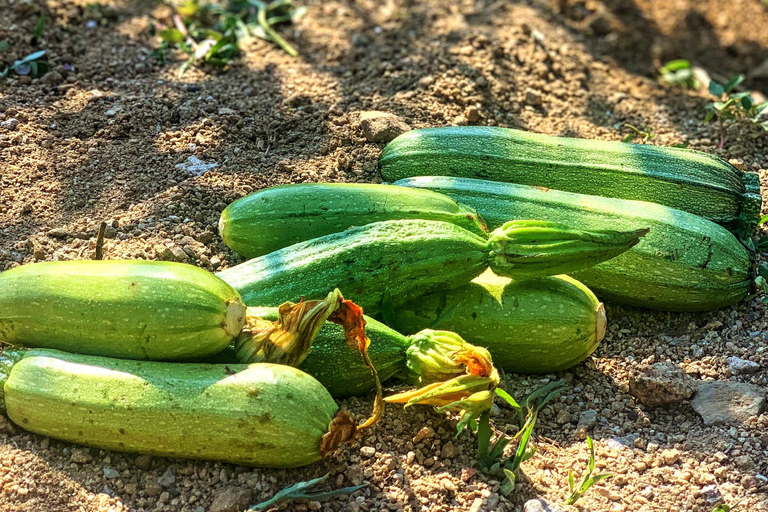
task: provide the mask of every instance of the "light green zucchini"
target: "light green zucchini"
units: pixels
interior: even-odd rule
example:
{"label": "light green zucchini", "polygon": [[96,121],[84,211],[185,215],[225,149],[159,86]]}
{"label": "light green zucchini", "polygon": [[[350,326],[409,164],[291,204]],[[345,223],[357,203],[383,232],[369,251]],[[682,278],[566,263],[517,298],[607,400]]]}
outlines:
{"label": "light green zucchini", "polygon": [[[323,439],[339,410],[332,398],[317,380],[292,367],[262,363],[250,365],[225,365],[136,361],[70,354],[46,349],[8,350],[0,354],[0,397],[6,413],[13,422],[32,432],[93,447],[174,457],[216,460],[261,467],[297,467],[317,461],[337,444]],[[347,413],[343,411],[337,417],[344,418]]]}
{"label": "light green zucchini", "polygon": [[453,223],[479,235],[484,235],[485,231],[474,213],[458,205],[448,197],[425,190],[405,189],[388,185],[335,183],[308,183],[284,185],[266,188],[231,203],[222,213],[219,224],[219,232],[226,245],[236,252],[248,258],[261,256],[299,242],[342,231],[348,228],[386,220],[411,219],[437,220]]}
{"label": "light green zucchini", "polygon": [[383,298],[389,296],[394,306],[400,305],[420,295],[441,289],[452,289],[467,283],[490,266],[496,273],[519,278],[528,278],[568,272],[588,267],[626,251],[645,233],[642,229],[627,232],[562,229],[557,224],[534,221],[522,221],[505,224],[486,237],[481,237],[451,223],[425,220],[395,220],[374,223],[300,243],[241,264],[216,274],[240,293],[245,303],[254,306],[276,306],[288,300],[296,302],[303,296],[314,297],[323,296],[335,288],[340,289],[344,296],[364,308],[368,314],[374,315],[380,310]]}
{"label": "light green zucchini", "polygon": [[399,185],[429,189],[443,193],[476,210],[492,228],[511,218],[535,218],[554,221],[582,229],[632,229],[640,226],[649,227],[651,231],[636,246],[612,260],[571,274],[605,300],[671,311],[702,311],[715,309],[738,302],[750,292],[753,284],[753,267],[750,254],[734,236],[722,227],[696,215],[652,203],[585,195],[505,183],[446,177],[421,177],[398,181]]}
{"label": "light green zucchini", "polygon": [[495,275],[488,271],[463,287],[448,291],[439,291],[419,298],[397,309],[394,316],[397,329],[407,334],[429,327],[454,331],[468,342],[489,349],[496,366],[506,371],[524,374],[551,373],[567,369],[583,361],[595,350],[605,334],[606,320],[603,305],[586,286],[567,276],[545,277],[533,280],[517,281]]}
{"label": "light green zucchini", "polygon": [[584,194],[653,202],[695,214],[724,225],[743,236],[752,234],[760,217],[761,198],[756,175],[745,174],[718,157],[692,150],[615,142],[558,137],[505,128],[472,126],[433,128],[409,131],[396,138],[385,147],[380,162],[382,176],[388,181],[417,176],[449,176],[480,179],[543,187]]}
{"label": "light green zucchini", "polygon": [[203,357],[223,350],[240,331],[245,321],[245,308],[237,292],[230,286],[209,272],[193,266],[178,263],[147,261],[95,261],[88,260],[38,263],[20,266],[0,274],[0,341],[19,346],[52,348],[78,353],[136,359],[163,360],[179,360]]}

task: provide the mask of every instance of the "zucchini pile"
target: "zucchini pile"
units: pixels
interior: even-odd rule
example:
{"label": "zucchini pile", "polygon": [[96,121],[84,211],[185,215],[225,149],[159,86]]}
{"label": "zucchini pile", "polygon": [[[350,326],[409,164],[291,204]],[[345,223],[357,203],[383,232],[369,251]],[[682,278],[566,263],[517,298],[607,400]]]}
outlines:
{"label": "zucchini pile", "polygon": [[[756,227],[761,205],[758,181],[717,158],[690,151],[551,137],[498,128],[465,127],[412,131],[388,144],[381,158],[382,174],[395,185],[307,184],[270,187],[233,202],[222,212],[219,227],[223,241],[249,260],[215,274],[186,264],[148,261],[75,261],[29,264],[0,273],[0,409],[26,430],[100,448],[223,461],[262,467],[295,467],[319,461],[375,423],[383,412],[380,381],[395,379],[425,387],[386,398],[393,403],[428,404],[462,412],[461,426],[489,410],[501,370],[518,373],[550,373],[565,370],[587,359],[607,332],[603,300],[671,311],[705,311],[733,304],[751,293],[755,282],[753,255],[742,243]],[[333,399],[377,391],[373,415],[361,425]]]}

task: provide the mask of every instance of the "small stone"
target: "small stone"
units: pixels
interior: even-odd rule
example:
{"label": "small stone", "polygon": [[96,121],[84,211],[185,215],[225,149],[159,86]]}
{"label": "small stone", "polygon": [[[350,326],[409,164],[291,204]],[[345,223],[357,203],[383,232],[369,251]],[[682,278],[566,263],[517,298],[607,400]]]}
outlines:
{"label": "small stone", "polygon": [[212,256],[210,259],[210,264],[213,269],[214,269],[218,268],[221,264],[221,262],[220,258],[216,256]]}
{"label": "small stone", "polygon": [[195,176],[199,176],[206,172],[215,168],[219,165],[215,162],[207,163],[194,156],[189,156],[185,162],[175,165],[176,168]]}
{"label": "small stone", "polygon": [[62,75],[56,71],[52,71],[47,73],[43,76],[41,80],[44,84],[52,86],[56,86],[62,83],[64,79]]}
{"label": "small stone", "polygon": [[727,364],[730,371],[732,375],[738,375],[751,374],[756,372],[760,369],[760,365],[752,361],[743,359],[734,356],[727,358]]}
{"label": "small stone", "polygon": [[553,503],[541,498],[532,499],[525,502],[523,510],[525,512],[566,512],[565,508],[555,503]]}
{"label": "small stone", "polygon": [[320,502],[318,501],[310,501],[307,503],[307,507],[311,510],[316,511],[321,510],[322,506]]}
{"label": "small stone", "polygon": [[137,484],[133,483],[128,483],[123,487],[122,492],[127,495],[133,495],[137,490]]}
{"label": "small stone", "polygon": [[555,419],[555,422],[560,425],[563,425],[571,422],[571,415],[568,411],[563,409],[559,411]]}
{"label": "small stone", "polygon": [[206,244],[210,243],[213,239],[214,238],[214,234],[212,232],[208,231],[204,231],[204,232],[200,234],[197,238],[197,240],[201,243]]}
{"label": "small stone", "polygon": [[537,106],[541,105],[543,101],[541,93],[535,90],[528,88],[525,92],[525,103],[530,105]]}
{"label": "small stone", "polygon": [[83,450],[77,449],[73,449],[70,458],[71,461],[77,463],[87,463],[92,460],[92,456],[88,453],[84,452]]}
{"label": "small stone", "polygon": [[69,233],[63,228],[53,228],[47,232],[47,236],[54,238],[65,238],[69,236]]}
{"label": "small stone", "polygon": [[228,487],[217,492],[209,509],[209,512],[240,512],[246,509],[251,503],[253,497],[251,489],[247,489]]}
{"label": "small stone", "polygon": [[455,455],[455,449],[454,445],[451,441],[447,441],[443,446],[441,450],[441,458],[446,459],[452,459]]}
{"label": "small stone", "polygon": [[463,115],[459,115],[454,118],[453,123],[454,125],[459,126],[464,126],[468,124],[468,122],[467,118]]}
{"label": "small stone", "polygon": [[181,262],[188,261],[189,257],[185,251],[181,247],[173,246],[170,250],[174,260]]}
{"label": "small stone", "polygon": [[396,116],[390,113],[377,111],[360,112],[360,126],[367,140],[373,142],[389,142],[404,132],[412,130],[410,126],[402,121]]}
{"label": "small stone", "polygon": [[709,504],[713,505],[721,500],[722,500],[722,496],[716,484],[704,486],[699,492],[699,495],[703,497]]}
{"label": "small stone", "polygon": [[434,431],[432,428],[425,426],[420,429],[418,433],[414,436],[412,440],[413,444],[417,444],[426,439],[432,438],[434,435]]}
{"label": "small stone", "polygon": [[137,456],[134,460],[134,465],[141,470],[145,471],[149,471],[151,469],[152,461],[152,457],[146,454],[142,454]]}
{"label": "small stone", "polygon": [[4,128],[10,130],[15,130],[17,126],[18,126],[20,122],[18,119],[14,118],[10,118],[6,120],[1,122],[0,123],[0,128]]}
{"label": "small stone", "polygon": [[167,488],[173,485],[176,480],[174,468],[170,466],[165,470],[164,474],[157,479],[158,484],[162,486]]}
{"label": "small stone", "polygon": [[163,261],[170,261],[174,259],[174,253],[166,245],[158,243],[154,245],[154,250],[158,258]]}
{"label": "small stone", "polygon": [[155,481],[148,481],[144,486],[144,491],[147,495],[152,496],[159,496],[163,491],[161,486]]}
{"label": "small stone", "polygon": [[33,252],[33,256],[37,261],[41,261],[45,259],[47,255],[46,251],[40,247],[35,247],[34,251]]}
{"label": "small stone", "polygon": [[649,408],[666,404],[677,403],[690,398],[696,390],[696,381],[682,370],[679,366],[671,362],[660,362],[649,366],[645,365],[641,366],[638,372],[630,377],[629,393]]}
{"label": "small stone", "polygon": [[477,123],[480,119],[480,111],[477,106],[471,105],[473,106],[468,106],[465,110],[464,114],[467,119],[469,123]]}
{"label": "small stone", "polygon": [[662,451],[661,456],[665,463],[665,464],[669,465],[673,464],[678,461],[681,455],[680,451],[676,449],[666,449]]}
{"label": "small stone", "polygon": [[762,413],[766,406],[765,390],[761,387],[749,384],[734,382],[711,381],[700,385],[691,404],[695,411],[702,417],[705,425],[736,425],[746,422],[751,416],[757,416]]}
{"label": "small stone", "polygon": [[374,456],[377,450],[373,447],[367,446],[360,448],[360,453],[363,457],[370,458]]}
{"label": "small stone", "polygon": [[598,412],[595,410],[587,410],[580,414],[574,437],[575,439],[582,440],[586,439],[588,431],[591,430],[597,421]]}

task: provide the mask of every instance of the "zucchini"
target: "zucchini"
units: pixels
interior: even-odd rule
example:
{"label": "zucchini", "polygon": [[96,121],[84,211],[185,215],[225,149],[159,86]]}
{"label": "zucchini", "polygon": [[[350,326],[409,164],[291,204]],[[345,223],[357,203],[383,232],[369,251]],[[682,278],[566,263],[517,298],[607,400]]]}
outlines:
{"label": "zucchini", "polygon": [[381,173],[387,182],[417,176],[449,176],[480,179],[543,187],[584,194],[653,202],[695,214],[724,225],[741,234],[752,234],[760,217],[761,198],[756,177],[742,172],[718,157],[692,150],[615,142],[558,137],[498,127],[446,127],[413,130],[399,136],[386,146],[380,160]]}
{"label": "zucchini", "polygon": [[223,350],[240,331],[245,322],[245,308],[237,292],[213,274],[194,266],[177,263],[149,261],[95,261],[87,260],[38,263],[20,266],[0,274],[0,341],[14,345],[51,348],[77,353],[134,359],[163,360],[179,360],[203,357]]}
{"label": "zucchini", "polygon": [[399,185],[434,190],[450,196],[459,202],[477,210],[491,228],[511,218],[534,218],[556,220],[566,226],[595,229],[607,228],[628,230],[641,226],[650,227],[650,232],[636,246],[612,260],[571,274],[603,299],[633,305],[672,311],[707,311],[736,303],[749,294],[753,283],[753,267],[750,254],[732,234],[722,227],[696,215],[653,203],[592,196],[505,183],[449,177],[422,177],[398,181]]}
{"label": "zucchini", "polygon": [[225,244],[234,251],[248,258],[260,256],[299,242],[342,231],[348,228],[385,220],[414,219],[437,220],[453,223],[479,235],[484,235],[485,231],[473,212],[461,207],[448,197],[425,190],[405,189],[388,185],[335,183],[308,183],[283,185],[264,189],[237,200],[230,204],[222,213],[219,224],[219,231]]}
{"label": "zucchini", "polygon": [[[378,321],[365,316],[365,330],[370,342],[368,353],[381,381],[397,378],[418,384],[443,380],[464,372],[465,367],[450,360],[456,352],[470,348],[490,358],[490,353],[479,347],[472,347],[455,333],[425,329],[408,337]],[[344,338],[344,329],[337,324],[325,323],[319,331],[306,357],[298,368],[314,377],[336,398],[363,395],[375,389],[375,381],[359,352],[350,348]],[[225,364],[242,362],[244,353],[241,347],[231,347],[205,361],[214,363]],[[275,322],[279,316],[278,308],[250,308],[256,316]]]}
{"label": "zucchini", "polygon": [[374,315],[380,311],[383,297],[390,296],[395,307],[421,295],[440,289],[452,289],[466,284],[489,266],[498,274],[521,278],[564,273],[587,267],[621,253],[636,243],[644,231],[621,232],[611,231],[589,232],[576,229],[561,229],[557,224],[536,222],[512,222],[502,226],[487,237],[481,237],[451,223],[425,220],[394,220],[374,223],[299,243],[238,265],[216,274],[239,292],[246,304],[254,306],[276,306],[286,301],[296,302],[303,296],[323,296],[338,287],[345,297]]}
{"label": "zucchini", "polygon": [[567,276],[544,277],[534,280],[517,281],[495,275],[488,271],[461,288],[448,291],[440,291],[419,298],[395,311],[396,326],[401,332],[410,333],[429,327],[454,331],[469,343],[487,348],[492,355],[494,364],[505,371],[523,374],[550,373],[565,370],[583,361],[595,350],[605,334],[606,319],[603,305],[586,286]]}
{"label": "zucchini", "polygon": [[353,435],[354,427],[347,412],[341,410],[318,381],[293,367],[262,363],[247,365],[225,365],[121,360],[95,356],[76,355],[47,349],[27,350],[7,350],[0,354],[0,388],[6,413],[13,422],[32,432],[93,447],[171,457],[215,460],[260,467],[297,467],[317,461]]}

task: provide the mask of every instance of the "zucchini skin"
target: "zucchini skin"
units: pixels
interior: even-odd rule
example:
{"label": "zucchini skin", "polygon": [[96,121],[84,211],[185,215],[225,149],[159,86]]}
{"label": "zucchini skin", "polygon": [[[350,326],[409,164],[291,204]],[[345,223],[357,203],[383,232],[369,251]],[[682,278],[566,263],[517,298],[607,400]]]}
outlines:
{"label": "zucchini skin", "polygon": [[492,355],[494,364],[506,371],[522,374],[544,374],[565,370],[581,362],[594,352],[605,333],[605,316],[603,306],[591,291],[581,283],[567,276],[556,276],[520,281],[498,276],[488,271],[465,286],[454,290],[437,292],[419,298],[395,311],[398,330],[408,335],[426,328],[444,329],[455,332],[469,343],[487,348]]}
{"label": "zucchini skin", "polygon": [[292,367],[260,363],[249,365],[225,365],[136,361],[70,354],[53,350],[35,349],[16,352],[17,362],[5,366],[4,394],[6,413],[12,421],[27,430],[59,439],[100,448],[175,457],[215,460],[260,467],[297,467],[320,460],[320,443],[338,407],[323,386],[310,376]]}
{"label": "zucchini skin", "polygon": [[611,260],[571,274],[605,300],[669,311],[704,311],[717,309],[738,302],[748,294],[752,287],[752,266],[749,253],[733,235],[722,227],[698,216],[653,203],[607,198],[512,184],[452,177],[422,177],[398,181],[399,185],[424,188],[441,192],[478,211],[490,228],[514,218],[534,218],[554,221],[576,227],[623,229],[647,227],[651,230],[635,247]]}
{"label": "zucchini skin", "polygon": [[474,212],[461,207],[448,197],[425,190],[407,190],[389,185],[336,183],[308,183],[283,185],[264,189],[232,202],[222,213],[219,224],[219,232],[226,245],[236,252],[248,258],[258,257],[299,242],[342,231],[348,228],[386,220],[411,219],[437,220],[453,223],[479,235],[484,235],[484,230]]}
{"label": "zucchini skin", "polygon": [[302,296],[312,297],[323,296],[335,288],[339,288],[346,298],[363,307],[372,316],[380,311],[382,299],[388,292],[396,306],[420,295],[442,288],[454,288],[465,284],[478,275],[489,265],[491,247],[488,240],[448,222],[419,220],[394,220],[374,223],[299,243],[258,258],[252,259],[216,274],[239,292],[247,306],[277,306],[286,301],[298,302]]}
{"label": "zucchini skin", "polygon": [[144,360],[180,360],[202,357],[223,350],[240,331],[245,319],[245,308],[237,292],[212,274],[194,266],[177,263],[149,261],[95,261],[88,260],[38,263],[17,267],[0,274],[0,340],[13,345],[50,348],[85,354]]}
{"label": "zucchini skin", "polygon": [[692,150],[616,142],[558,137],[499,127],[445,127],[415,130],[402,134],[386,146],[380,159],[380,169],[385,180],[392,181],[415,176],[449,176],[482,179],[548,188],[584,194],[653,202],[696,214],[740,232],[748,234],[754,230],[760,217],[761,201],[759,190],[754,191],[754,179],[718,157]]}

